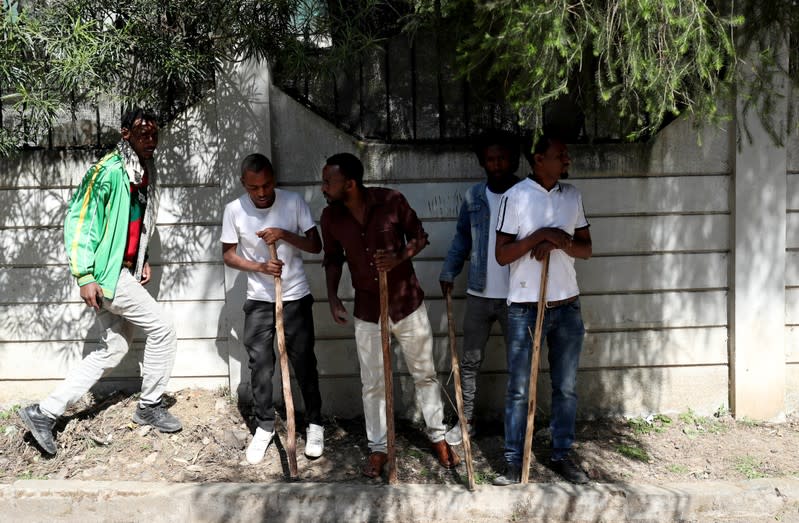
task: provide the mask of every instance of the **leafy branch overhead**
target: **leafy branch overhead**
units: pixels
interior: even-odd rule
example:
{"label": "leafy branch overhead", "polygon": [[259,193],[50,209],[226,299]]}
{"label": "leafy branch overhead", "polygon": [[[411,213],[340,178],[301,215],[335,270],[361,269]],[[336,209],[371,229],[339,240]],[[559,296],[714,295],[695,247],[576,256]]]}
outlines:
{"label": "leafy branch overhead", "polygon": [[[0,98],[4,121],[0,121],[0,154],[24,144],[38,143],[51,125],[79,105],[111,100],[123,105],[137,103],[156,107],[167,119],[198,99],[213,84],[215,72],[227,61],[253,56],[268,59],[278,75],[285,77],[330,73],[352,65],[367,53],[382,52],[385,40],[398,33],[433,34],[457,50],[450,59],[475,91],[512,106],[524,127],[541,127],[549,102],[568,100],[584,113],[600,111],[621,123],[625,139],[647,138],[678,113],[694,114],[700,122],[728,118],[724,103],[734,86],[750,108],[767,118],[773,110],[775,78],[786,73],[795,81],[796,70],[787,70],[783,54],[799,24],[799,6],[794,0],[724,2],[707,0],[534,0],[274,0],[267,2],[237,0],[3,0],[0,4]],[[752,52],[760,57],[755,63],[745,60]]]}

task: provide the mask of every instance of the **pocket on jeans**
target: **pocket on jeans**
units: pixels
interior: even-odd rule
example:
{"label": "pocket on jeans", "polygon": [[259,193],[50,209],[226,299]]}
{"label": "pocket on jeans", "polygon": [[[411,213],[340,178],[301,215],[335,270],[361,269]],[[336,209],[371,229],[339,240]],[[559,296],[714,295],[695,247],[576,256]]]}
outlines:
{"label": "pocket on jeans", "polygon": [[529,307],[524,305],[512,304],[508,306],[507,311],[508,316],[521,317],[526,317],[529,313]]}

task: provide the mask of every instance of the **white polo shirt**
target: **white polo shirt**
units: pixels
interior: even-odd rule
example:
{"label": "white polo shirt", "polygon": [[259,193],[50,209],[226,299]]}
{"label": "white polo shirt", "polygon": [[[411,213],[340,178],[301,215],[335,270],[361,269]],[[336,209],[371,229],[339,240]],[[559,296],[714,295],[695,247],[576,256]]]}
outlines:
{"label": "white polo shirt", "polygon": [[[271,259],[268,244],[255,233],[266,228],[280,228],[302,236],[315,225],[308,205],[298,194],[275,188],[275,200],[269,208],[256,208],[247,193],[227,204],[224,210],[221,239],[222,243],[237,244],[240,256],[249,261],[265,262]],[[305,274],[300,250],[284,241],[277,241],[277,258],[283,261],[282,284],[283,299],[287,301],[297,300],[310,293],[310,288]],[[257,272],[247,272],[248,285],[246,298],[261,301],[275,302],[275,289],[273,276]]]}
{"label": "white polo shirt", "polygon": [[[575,230],[589,225],[585,217],[581,196],[578,190],[570,184],[559,182],[549,191],[528,177],[510,188],[505,194],[500,204],[497,228],[497,232],[507,233],[518,238],[525,238],[541,228],[556,227],[573,236]],[[511,263],[508,302],[537,302],[539,298],[539,289],[542,263],[532,258],[528,253]],[[573,258],[560,249],[554,249],[550,254],[546,301],[559,301],[579,294]]]}

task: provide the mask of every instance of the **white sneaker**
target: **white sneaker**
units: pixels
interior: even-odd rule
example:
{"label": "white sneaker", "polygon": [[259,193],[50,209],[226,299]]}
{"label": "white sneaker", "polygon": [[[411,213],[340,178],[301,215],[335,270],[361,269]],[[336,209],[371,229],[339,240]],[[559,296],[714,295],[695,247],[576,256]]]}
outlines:
{"label": "white sneaker", "polygon": [[[451,445],[458,445],[462,444],[463,440],[462,432],[459,420],[450,430],[446,432],[445,437],[446,442]],[[471,423],[467,423],[468,431],[471,438],[476,434],[474,428]]]}
{"label": "white sneaker", "polygon": [[259,427],[258,427],[249,445],[246,450],[246,458],[247,462],[254,465],[260,463],[263,459],[266,451],[272,440],[274,435],[274,431],[267,431]]}
{"label": "white sneaker", "polygon": [[317,458],[322,455],[324,448],[324,429],[322,426],[314,424],[309,424],[306,434],[305,455],[309,458]]}

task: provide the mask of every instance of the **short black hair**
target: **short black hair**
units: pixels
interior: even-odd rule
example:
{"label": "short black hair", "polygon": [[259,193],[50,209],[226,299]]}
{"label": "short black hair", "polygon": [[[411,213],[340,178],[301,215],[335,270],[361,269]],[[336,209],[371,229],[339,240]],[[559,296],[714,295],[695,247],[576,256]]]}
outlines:
{"label": "short black hair", "polygon": [[350,153],[338,153],[327,158],[326,163],[327,166],[338,166],[340,171],[345,178],[353,180],[359,188],[363,187],[363,180],[364,170],[362,162],[354,155]]}
{"label": "short black hair", "polygon": [[158,124],[158,117],[153,111],[139,107],[133,107],[124,112],[121,119],[121,128],[125,129],[132,130],[134,124],[137,120],[153,122]]}
{"label": "short black hair", "polygon": [[531,167],[534,165],[534,156],[537,154],[545,154],[554,142],[558,142],[565,143],[563,139],[557,134],[549,130],[545,129],[535,142],[533,145],[533,134],[527,134],[523,141],[523,149],[524,155]]}
{"label": "short black hair", "polygon": [[264,170],[268,170],[273,173],[275,172],[269,159],[264,155],[260,153],[252,153],[244,158],[241,164],[241,175],[244,176],[245,172],[249,171],[256,172],[260,172]]}
{"label": "short black hair", "polygon": [[519,149],[520,141],[517,135],[506,130],[500,129],[488,129],[475,137],[473,141],[473,152],[476,154],[481,165],[483,165],[486,149],[492,146],[499,146],[507,149],[511,154],[511,172],[515,172],[518,167],[520,156],[520,151]]}

